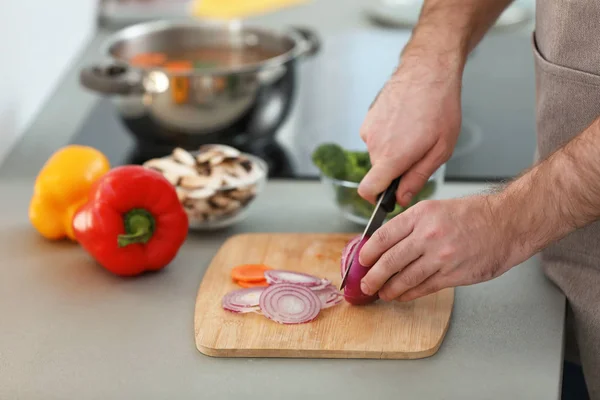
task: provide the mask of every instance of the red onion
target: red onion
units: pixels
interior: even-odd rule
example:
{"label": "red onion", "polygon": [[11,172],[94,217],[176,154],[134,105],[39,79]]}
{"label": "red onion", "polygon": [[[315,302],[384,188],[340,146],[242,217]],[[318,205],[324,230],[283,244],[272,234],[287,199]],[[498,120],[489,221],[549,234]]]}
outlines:
{"label": "red onion", "polygon": [[225,310],[237,313],[260,312],[259,303],[260,294],[266,289],[263,287],[254,287],[252,288],[246,288],[235,290],[226,294],[222,300],[222,305]]}
{"label": "red onion", "polygon": [[264,272],[266,280],[269,285],[274,284],[286,283],[295,284],[312,288],[324,287],[331,283],[330,281],[308,274],[290,271],[280,270],[269,270]]}
{"label": "red onion", "polygon": [[360,286],[362,278],[366,275],[369,270],[370,269],[360,264],[359,259],[359,254],[364,244],[368,241],[369,237],[365,237],[358,245],[350,269],[344,289],[344,297],[347,302],[354,305],[363,305],[371,303],[378,299],[378,293],[370,296],[366,295],[361,291]]}
{"label": "red onion", "polygon": [[276,322],[283,324],[297,324],[310,322],[318,316],[322,306],[321,301],[315,292],[300,284],[278,283],[268,287],[261,293],[259,301],[261,310],[263,315]]}
{"label": "red onion", "polygon": [[361,237],[361,235],[357,235],[348,242],[344,248],[342,252],[341,263],[340,262],[341,270],[341,276],[343,277],[345,271],[347,266],[348,257],[352,254],[352,252],[356,246],[360,241]]}

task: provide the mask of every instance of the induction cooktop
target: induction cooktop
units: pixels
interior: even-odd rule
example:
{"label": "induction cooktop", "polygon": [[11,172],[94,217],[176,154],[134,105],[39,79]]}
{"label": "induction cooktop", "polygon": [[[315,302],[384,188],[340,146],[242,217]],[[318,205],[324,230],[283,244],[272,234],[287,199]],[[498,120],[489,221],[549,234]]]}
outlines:
{"label": "induction cooktop", "polygon": [[[320,53],[313,58],[301,61],[299,67],[297,96],[290,116],[272,141],[247,150],[262,157],[270,164],[271,178],[313,179],[318,177],[318,171],[312,164],[310,154],[319,143],[333,141],[345,147],[360,150],[366,149],[358,134],[361,123],[370,104],[396,65],[399,53],[409,37],[406,31],[373,31],[369,30],[343,33],[324,37]],[[535,147],[535,82],[532,56],[529,35],[513,33],[497,33],[485,38],[469,59],[466,69],[463,88],[463,126],[455,152],[447,164],[446,181],[494,181],[510,179],[532,164]],[[140,146],[121,123],[109,99],[101,99],[90,113],[72,142],[94,146],[105,153],[113,165],[128,163],[141,163],[150,158],[168,154],[169,149]]]}

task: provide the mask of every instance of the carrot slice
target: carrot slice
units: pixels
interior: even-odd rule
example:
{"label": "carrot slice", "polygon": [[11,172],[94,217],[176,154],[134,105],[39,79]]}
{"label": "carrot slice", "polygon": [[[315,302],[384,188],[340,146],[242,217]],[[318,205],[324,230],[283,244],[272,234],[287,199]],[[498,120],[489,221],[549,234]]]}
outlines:
{"label": "carrot slice", "polygon": [[265,279],[262,281],[254,282],[236,281],[236,283],[240,286],[244,288],[261,287],[265,287],[269,286]]}
{"label": "carrot slice", "polygon": [[183,60],[174,60],[168,62],[164,65],[165,69],[166,69],[171,72],[188,72],[192,70],[193,69],[193,65],[191,61]]}
{"label": "carrot slice", "polygon": [[234,267],[231,271],[231,275],[234,281],[255,282],[260,282],[266,279],[264,275],[264,272],[272,268],[262,264],[245,264]]}
{"label": "carrot slice", "polygon": [[135,66],[144,67],[154,67],[162,65],[167,59],[166,55],[162,53],[139,53],[134,56],[130,59],[130,63]]}

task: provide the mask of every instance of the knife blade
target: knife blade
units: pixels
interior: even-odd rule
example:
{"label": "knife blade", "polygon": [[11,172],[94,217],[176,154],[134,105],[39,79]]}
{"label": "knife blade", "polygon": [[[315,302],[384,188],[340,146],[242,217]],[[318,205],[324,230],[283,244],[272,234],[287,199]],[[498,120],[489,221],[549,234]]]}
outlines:
{"label": "knife blade", "polygon": [[[388,214],[394,210],[396,203],[396,194],[400,181],[400,176],[394,180],[392,182],[388,187],[379,197],[373,212],[367,225],[361,237],[361,242],[365,237],[373,235],[377,229],[382,226]],[[357,255],[359,245],[357,244],[348,258],[344,274],[340,286],[340,290],[344,289],[351,265]]]}

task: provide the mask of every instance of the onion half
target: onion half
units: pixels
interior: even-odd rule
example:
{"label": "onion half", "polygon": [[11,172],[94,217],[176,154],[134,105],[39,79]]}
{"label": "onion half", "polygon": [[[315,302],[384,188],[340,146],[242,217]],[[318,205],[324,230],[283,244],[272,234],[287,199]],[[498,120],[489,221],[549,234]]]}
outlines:
{"label": "onion half", "polygon": [[320,312],[322,305],[320,298],[315,292],[304,286],[297,284],[280,283],[271,285],[265,289],[260,296],[259,303],[260,310],[264,316],[276,322],[283,324],[297,324],[309,322],[315,319]]}
{"label": "onion half", "polygon": [[342,278],[347,267],[348,257],[350,257],[354,249],[359,243],[361,239],[361,235],[357,235],[348,242],[344,248],[342,252],[341,263],[340,262],[341,272],[341,273]]}
{"label": "onion half", "polygon": [[[369,296],[363,293],[360,288],[362,278],[366,275],[370,268],[361,265],[359,261],[359,254],[364,244],[368,241],[369,237],[366,237],[356,245],[356,250],[353,261],[352,261],[344,289],[344,299],[349,303],[355,305],[365,305],[376,301],[379,297],[377,293],[373,295]],[[350,246],[351,242],[349,243],[344,250],[349,249],[350,252],[345,256],[348,257],[351,252]]]}

